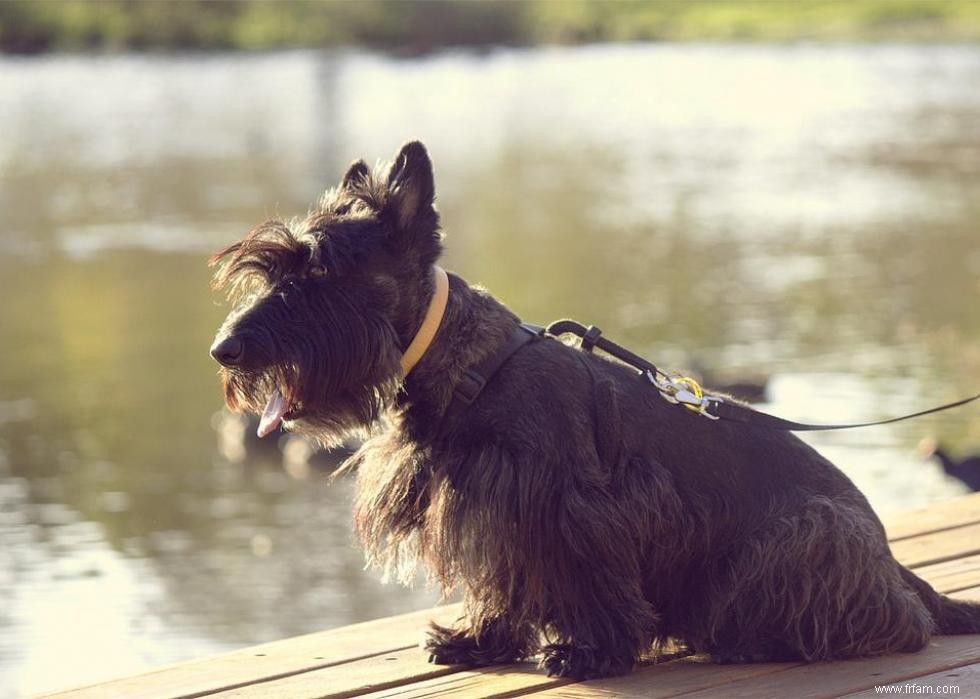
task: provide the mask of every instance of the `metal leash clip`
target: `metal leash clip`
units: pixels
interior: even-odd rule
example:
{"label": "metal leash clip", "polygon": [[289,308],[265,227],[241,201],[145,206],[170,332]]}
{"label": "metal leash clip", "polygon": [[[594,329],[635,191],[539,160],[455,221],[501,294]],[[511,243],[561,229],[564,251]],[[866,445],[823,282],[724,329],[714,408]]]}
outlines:
{"label": "metal leash clip", "polygon": [[661,397],[669,403],[682,405],[693,412],[713,420],[718,420],[719,417],[708,412],[708,408],[714,403],[721,403],[721,398],[705,395],[699,383],[691,377],[681,376],[671,376],[646,370],[645,375],[660,393]]}

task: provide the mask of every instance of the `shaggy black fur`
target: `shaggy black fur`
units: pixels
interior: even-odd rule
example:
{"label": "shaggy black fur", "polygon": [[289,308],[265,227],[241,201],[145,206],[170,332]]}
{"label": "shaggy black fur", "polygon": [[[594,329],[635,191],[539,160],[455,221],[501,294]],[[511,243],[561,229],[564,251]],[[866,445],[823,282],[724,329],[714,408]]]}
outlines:
{"label": "shaggy black fur", "polygon": [[980,632],[980,607],[940,596],[891,557],[881,524],[855,486],[833,465],[791,434],[707,420],[666,402],[630,369],[549,340],[534,342],[511,357],[469,409],[446,415],[452,392],[464,371],[505,343],[517,318],[490,295],[452,274],[449,305],[434,343],[405,381],[399,376],[398,359],[418,328],[433,291],[431,267],[442,252],[431,165],[423,145],[410,142],[387,171],[374,173],[358,161],[303,221],[265,223],[215,257],[217,285],[229,287],[239,303],[218,334],[242,340],[244,352],[222,370],[229,407],[259,412],[275,388],[288,400],[287,427],[331,443],[356,430],[374,432],[347,466],[357,472],[355,526],[372,562],[405,581],[421,562],[443,587],[463,589],[466,621],[455,629],[434,627],[426,647],[435,662],[490,666],[543,653],[543,665],[554,675],[586,679],[628,672],[640,655],[674,638],[723,662],[843,658],[922,649],[932,634]]}

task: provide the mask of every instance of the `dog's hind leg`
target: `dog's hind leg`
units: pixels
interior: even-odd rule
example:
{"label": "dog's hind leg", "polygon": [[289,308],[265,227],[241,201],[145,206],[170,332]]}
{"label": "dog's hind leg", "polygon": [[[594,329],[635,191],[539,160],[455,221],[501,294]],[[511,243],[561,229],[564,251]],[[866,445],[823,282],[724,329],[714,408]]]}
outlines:
{"label": "dog's hind leg", "polygon": [[707,594],[710,604],[708,623],[692,641],[698,649],[721,657],[750,655],[768,647],[790,649],[797,658],[809,661],[838,659],[917,651],[924,647],[935,630],[934,616],[901,574],[902,569],[891,556],[879,525],[869,513],[850,503],[815,496],[798,513],[778,518],[768,530],[742,542],[731,558],[719,562],[723,571]]}
{"label": "dog's hind leg", "polygon": [[436,664],[449,665],[459,664],[471,666],[485,666],[510,663],[525,659],[537,649],[537,636],[530,624],[513,625],[502,619],[495,619],[472,626],[456,628],[448,628],[432,623],[423,647],[429,654],[429,661]]}

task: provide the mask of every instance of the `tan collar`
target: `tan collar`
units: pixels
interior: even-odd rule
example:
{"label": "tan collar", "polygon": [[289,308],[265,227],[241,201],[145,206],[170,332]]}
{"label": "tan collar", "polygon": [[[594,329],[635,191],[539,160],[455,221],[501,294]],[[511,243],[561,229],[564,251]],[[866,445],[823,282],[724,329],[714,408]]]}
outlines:
{"label": "tan collar", "polygon": [[423,320],[417,332],[402,356],[400,362],[402,377],[406,377],[426,352],[440,326],[447,304],[449,292],[449,282],[447,272],[434,264],[433,271],[435,290]]}

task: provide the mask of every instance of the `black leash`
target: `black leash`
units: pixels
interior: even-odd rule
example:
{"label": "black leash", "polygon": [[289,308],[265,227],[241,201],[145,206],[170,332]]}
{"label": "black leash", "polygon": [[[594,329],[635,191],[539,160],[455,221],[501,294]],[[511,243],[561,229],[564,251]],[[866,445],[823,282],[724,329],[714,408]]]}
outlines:
{"label": "black leash", "polygon": [[867,422],[840,424],[814,424],[797,422],[777,417],[734,402],[721,395],[705,393],[697,381],[689,377],[673,375],[661,370],[655,365],[625,348],[601,336],[601,330],[595,326],[588,327],[571,320],[561,320],[544,327],[527,324],[517,325],[507,342],[483,360],[466,371],[455,389],[449,411],[459,410],[471,404],[477,398],[496,371],[515,353],[525,345],[537,339],[548,336],[556,338],[567,333],[579,337],[581,350],[590,353],[597,348],[637,370],[640,376],[651,383],[666,402],[683,406],[701,416],[714,420],[722,419],[781,431],[828,431],[889,424],[961,406],[980,399],[980,394],[933,408],[897,417]]}
{"label": "black leash", "polygon": [[889,424],[961,406],[980,399],[980,394],[936,407],[903,416],[869,422],[842,424],[816,424],[802,423],[784,419],[729,401],[723,396],[705,393],[697,382],[689,377],[673,376],[660,370],[652,363],[617,344],[601,336],[601,330],[595,326],[586,327],[572,320],[559,320],[544,328],[536,326],[523,326],[525,331],[532,329],[543,335],[557,337],[568,333],[580,337],[582,350],[589,352],[597,348],[634,368],[656,388],[664,399],[671,403],[681,405],[709,419],[723,419],[771,429],[787,431],[826,431]]}

